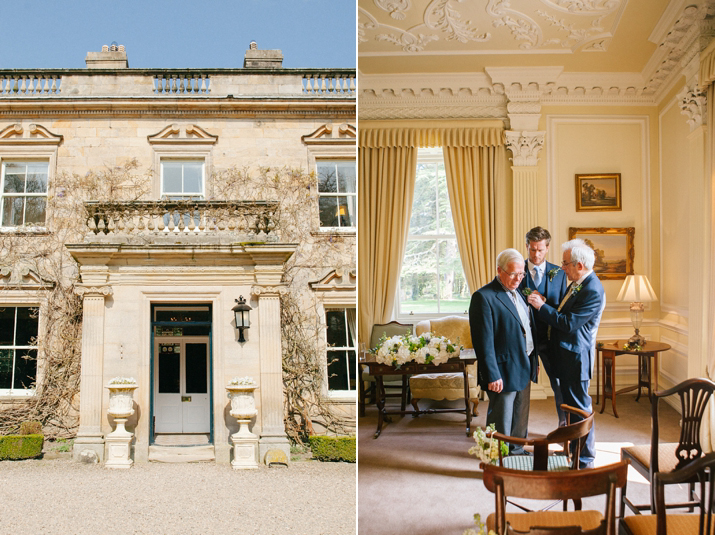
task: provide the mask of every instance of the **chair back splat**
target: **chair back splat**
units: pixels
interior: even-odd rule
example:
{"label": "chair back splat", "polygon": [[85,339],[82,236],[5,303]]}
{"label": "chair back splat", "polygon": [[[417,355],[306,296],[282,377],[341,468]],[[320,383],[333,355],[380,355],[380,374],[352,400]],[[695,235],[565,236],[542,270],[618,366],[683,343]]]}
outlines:
{"label": "chair back splat", "polygon": [[[676,467],[678,469],[702,456],[702,447],[700,441],[700,432],[704,413],[708,402],[715,388],[715,384],[703,384],[702,380],[692,379],[680,384],[682,388],[676,391],[680,398],[682,419],[679,444],[676,450],[676,456],[678,460]],[[659,398],[668,395],[667,391],[660,394]]]}

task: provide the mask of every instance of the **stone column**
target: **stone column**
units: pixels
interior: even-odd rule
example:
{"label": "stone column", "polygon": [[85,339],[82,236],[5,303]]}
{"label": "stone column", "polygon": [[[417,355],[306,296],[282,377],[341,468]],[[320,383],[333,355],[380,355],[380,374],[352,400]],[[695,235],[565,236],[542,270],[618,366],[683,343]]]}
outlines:
{"label": "stone column", "polygon": [[524,247],[524,237],[529,230],[538,224],[538,204],[537,189],[538,171],[537,173],[538,155],[543,146],[544,140],[544,132],[536,131],[531,132],[525,131],[518,132],[512,131],[505,131],[506,145],[513,155],[513,236],[512,242],[514,247],[522,251]]}
{"label": "stone column", "polygon": [[284,424],[284,403],[282,371],[280,296],[288,291],[286,286],[253,286],[251,292],[258,300],[257,308],[259,321],[260,368],[261,432],[259,443],[260,462],[264,462],[268,453],[273,460],[290,461],[290,447]]}
{"label": "stone column", "polygon": [[83,298],[83,313],[80,400],[80,423],[78,433],[74,443],[73,458],[78,460],[83,451],[89,450],[95,453],[99,462],[104,460],[104,439],[101,429],[102,420],[104,333],[105,297],[113,292],[110,286],[81,286],[76,288],[75,292]]}

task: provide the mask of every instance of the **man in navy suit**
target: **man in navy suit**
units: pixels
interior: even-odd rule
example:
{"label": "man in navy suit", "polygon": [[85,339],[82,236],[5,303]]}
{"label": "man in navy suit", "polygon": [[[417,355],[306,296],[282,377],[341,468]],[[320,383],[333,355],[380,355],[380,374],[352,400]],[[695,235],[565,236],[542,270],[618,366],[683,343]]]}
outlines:
{"label": "man in navy suit", "polygon": [[[524,259],[516,249],[507,249],[497,256],[497,277],[474,293],[472,297],[469,312],[471,336],[478,361],[478,382],[489,398],[489,404],[486,421],[487,425],[494,423],[497,431],[512,436],[525,438],[527,434],[530,394],[530,381],[535,380],[537,368],[535,347],[536,335],[532,313],[518,287],[524,276]],[[524,453],[523,447],[512,447],[512,454]]]}
{"label": "man in navy suit", "polygon": [[[556,375],[560,381],[561,390],[565,403],[590,413],[592,412],[592,400],[588,393],[589,383],[592,376],[594,352],[598,325],[605,301],[604,291],[600,281],[593,271],[595,256],[594,252],[583,240],[575,239],[562,244],[562,268],[571,283],[567,292],[557,308],[545,302],[543,296],[535,293],[529,295],[528,301],[536,310],[535,315],[550,326],[548,334]],[[579,463],[580,468],[593,467],[595,456],[595,425],[590,431],[581,452]],[[578,421],[578,417],[572,414],[572,421]]]}
{"label": "man in navy suit", "polygon": [[[519,291],[523,294],[526,288],[536,291],[545,298],[547,304],[557,308],[565,294],[568,285],[565,273],[556,265],[546,261],[546,256],[549,250],[551,236],[547,229],[538,226],[531,229],[526,235],[526,243],[528,258],[525,267],[526,274],[519,287]],[[566,425],[566,417],[561,407],[563,401],[559,381],[552,364],[548,344],[547,333],[548,325],[536,316],[537,344],[537,350],[553,391],[558,418],[559,426]]]}

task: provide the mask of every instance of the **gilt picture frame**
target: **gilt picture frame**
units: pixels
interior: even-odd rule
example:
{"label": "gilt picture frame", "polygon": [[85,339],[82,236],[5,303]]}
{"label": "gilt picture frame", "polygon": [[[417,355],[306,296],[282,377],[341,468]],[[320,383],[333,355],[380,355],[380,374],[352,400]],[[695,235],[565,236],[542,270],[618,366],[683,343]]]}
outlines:
{"label": "gilt picture frame", "polygon": [[576,212],[597,211],[622,211],[621,183],[621,173],[604,173],[602,174],[576,174]]}
{"label": "gilt picture frame", "polygon": [[624,280],[627,275],[634,274],[634,239],[635,227],[617,228],[583,228],[569,227],[569,239],[579,238],[584,240],[596,252],[596,259],[594,270],[601,280]]}

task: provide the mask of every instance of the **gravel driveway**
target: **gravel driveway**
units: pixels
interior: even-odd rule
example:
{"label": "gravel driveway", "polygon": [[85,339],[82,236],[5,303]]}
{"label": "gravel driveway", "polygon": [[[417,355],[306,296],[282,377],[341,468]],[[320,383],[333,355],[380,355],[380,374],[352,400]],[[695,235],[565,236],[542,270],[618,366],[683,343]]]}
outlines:
{"label": "gravel driveway", "polygon": [[229,465],[140,463],[127,470],[110,470],[97,465],[87,465],[65,460],[0,461],[0,533],[4,535],[45,534],[269,534],[354,535],[356,531],[356,465],[346,463],[294,462],[290,467],[262,468],[256,470],[234,471]]}

